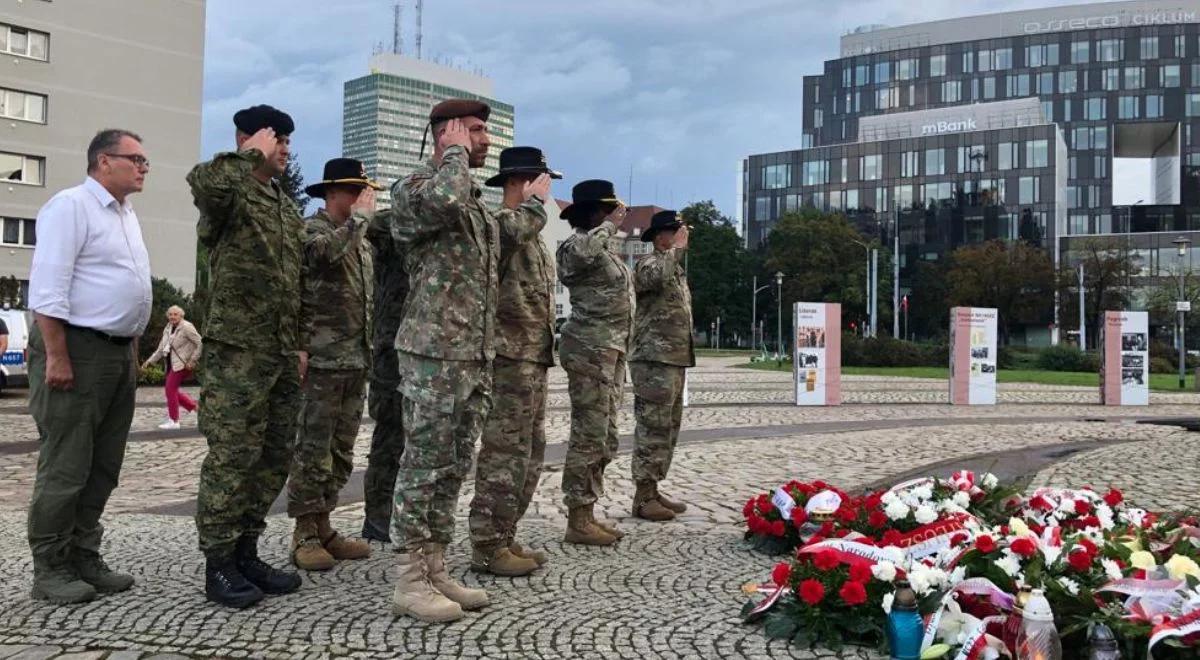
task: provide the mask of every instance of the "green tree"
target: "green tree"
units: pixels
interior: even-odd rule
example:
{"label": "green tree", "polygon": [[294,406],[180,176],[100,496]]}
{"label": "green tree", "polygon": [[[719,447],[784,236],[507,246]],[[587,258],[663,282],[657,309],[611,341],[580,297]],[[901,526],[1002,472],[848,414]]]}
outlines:
{"label": "green tree", "polygon": [[16,276],[0,277],[0,309],[6,308],[19,309],[22,307],[20,283]]}
{"label": "green tree", "polygon": [[1103,311],[1128,309],[1130,304],[1131,279],[1138,274],[1140,259],[1134,255],[1124,242],[1116,239],[1093,238],[1084,242],[1080,248],[1073,250],[1059,272],[1057,285],[1060,298],[1060,329],[1078,328],[1079,309],[1078,302],[1079,285],[1077,268],[1079,263],[1084,264],[1085,319],[1088,347],[1096,347],[1100,317]]}
{"label": "green tree", "polygon": [[868,317],[866,294],[866,244],[879,248],[877,264],[878,310],[877,329],[886,335],[891,322],[891,288],[892,275],[890,251],[870,242],[854,228],[844,215],[825,213],[806,208],[783,216],[768,236],[763,275],[772,278],[777,271],[785,275],[783,286],[783,324],[787,335],[791,316],[790,307],[793,302],[839,302],[842,306],[842,318],[844,325],[854,322],[859,328]]}
{"label": "green tree", "polygon": [[152,277],[152,307],[148,325],[139,341],[139,361],[143,361],[151,355],[158,345],[167,322],[166,317],[166,312],[172,305],[177,305],[185,310],[185,316],[190,314],[191,298],[180,289],[164,278]]}
{"label": "green tree", "polygon": [[1053,264],[1047,252],[1023,241],[1009,242],[998,240],[991,240],[981,243],[962,247],[951,253],[946,277],[948,285],[948,302],[954,306],[995,307],[999,316],[999,343],[1004,346],[1010,342],[1013,330],[1019,325],[1046,323],[1052,319],[1055,278]]}
{"label": "green tree", "polygon": [[277,179],[280,185],[288,196],[295,202],[301,213],[303,215],[310,199],[304,192],[305,185],[301,168],[298,161],[298,154],[294,152],[289,152],[285,170]]}
{"label": "green tree", "polygon": [[733,345],[735,335],[740,343],[749,344],[748,332],[750,325],[749,277],[752,258],[746,251],[742,240],[730,220],[721,214],[711,200],[691,204],[680,211],[681,220],[691,228],[686,262],[689,284],[692,294],[694,331],[708,332],[715,321],[720,317],[722,345]]}
{"label": "green tree", "polygon": [[[948,306],[949,289],[947,278],[947,266],[945,260],[932,261],[918,260],[912,267],[912,271],[908,297],[908,314],[909,336],[924,340],[935,340],[943,338],[948,334]],[[902,332],[905,319],[901,318]]]}

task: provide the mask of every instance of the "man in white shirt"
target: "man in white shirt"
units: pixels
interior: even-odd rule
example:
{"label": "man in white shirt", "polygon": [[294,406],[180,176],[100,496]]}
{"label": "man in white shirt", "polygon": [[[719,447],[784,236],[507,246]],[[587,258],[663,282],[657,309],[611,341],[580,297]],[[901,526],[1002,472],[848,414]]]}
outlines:
{"label": "man in white shirt", "polygon": [[91,601],[97,594],[124,591],[134,584],[133,577],[110,570],[98,553],[103,529],[99,521],[111,491],[116,487],[134,411],[138,364],[136,340],[147,326],[152,301],[149,259],[129,195],[141,191],[150,165],[136,133],[110,128],[99,132],[88,147],[88,176],[82,184],[55,194],[37,215],[38,240],[30,273],[29,304],[36,322],[29,341],[30,410],[39,428],[40,448],[35,485],[28,517],[28,536],[34,563],[33,598],[59,603]]}

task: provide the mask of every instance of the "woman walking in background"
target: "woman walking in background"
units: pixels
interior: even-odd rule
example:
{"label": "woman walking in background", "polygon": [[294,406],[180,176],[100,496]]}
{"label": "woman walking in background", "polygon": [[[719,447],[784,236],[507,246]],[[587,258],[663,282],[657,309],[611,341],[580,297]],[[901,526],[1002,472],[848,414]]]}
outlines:
{"label": "woman walking in background", "polygon": [[179,389],[183,382],[191,376],[201,354],[201,337],[194,325],[184,319],[184,312],[179,306],[172,306],[167,311],[168,322],[164,328],[162,340],[156,350],[142,366],[143,369],[165,358],[165,391],[169,418],[157,428],[166,430],[179,429],[179,409],[181,405],[188,412],[194,412],[197,408],[196,402]]}

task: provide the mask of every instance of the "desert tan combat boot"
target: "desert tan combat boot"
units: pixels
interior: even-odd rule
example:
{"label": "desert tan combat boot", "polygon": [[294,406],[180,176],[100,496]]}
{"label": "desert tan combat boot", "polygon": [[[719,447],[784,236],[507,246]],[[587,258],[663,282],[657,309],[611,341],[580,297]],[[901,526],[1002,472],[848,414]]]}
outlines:
{"label": "desert tan combat boot", "polygon": [[593,516],[593,504],[570,508],[568,515],[568,523],[566,533],[564,537],[564,542],[578,544],[600,546],[609,546],[617,541],[617,537],[607,531],[596,523]]}
{"label": "desert tan combat boot", "polygon": [[530,574],[540,566],[534,559],[520,556],[513,552],[508,546],[501,545],[489,547],[477,547],[473,549],[471,569],[477,572],[484,572],[506,577],[517,577]]}
{"label": "desert tan combat boot", "polygon": [[447,598],[457,603],[465,610],[473,610],[481,608],[489,604],[489,600],[487,592],[481,589],[468,588],[452,579],[445,566],[444,555],[445,548],[441,544],[429,543],[423,547],[423,554],[429,579],[433,587]]}
{"label": "desert tan combat boot", "polygon": [[537,563],[539,567],[548,563],[548,557],[546,553],[542,551],[529,549],[524,548],[521,544],[510,538],[508,541],[508,547],[511,553],[521,558],[531,559]]}
{"label": "desert tan combat boot", "polygon": [[408,553],[397,554],[398,576],[392,599],[392,613],[397,616],[408,616],[427,623],[441,623],[454,621],[462,618],[464,614],[460,605],[449,599],[433,587],[429,579],[426,563],[420,548],[410,548]]}
{"label": "desert tan combat boot", "polygon": [[328,512],[317,514],[317,533],[325,550],[336,560],[354,560],[368,558],[371,553],[371,548],[365,540],[346,538],[332,528]]}
{"label": "desert tan combat boot", "polygon": [[655,490],[656,496],[659,503],[676,514],[681,514],[686,512],[688,508],[686,504],[670,499],[659,491],[658,491],[656,485]]}
{"label": "desert tan combat boot", "polygon": [[317,571],[329,570],[336,565],[336,560],[322,545],[319,539],[316,514],[308,514],[297,517],[292,543],[292,560],[297,567],[304,570]]}
{"label": "desert tan combat boot", "polygon": [[632,512],[634,516],[648,520],[658,522],[672,520],[675,516],[674,512],[666,507],[657,499],[655,485],[649,482],[638,483],[633,500]]}

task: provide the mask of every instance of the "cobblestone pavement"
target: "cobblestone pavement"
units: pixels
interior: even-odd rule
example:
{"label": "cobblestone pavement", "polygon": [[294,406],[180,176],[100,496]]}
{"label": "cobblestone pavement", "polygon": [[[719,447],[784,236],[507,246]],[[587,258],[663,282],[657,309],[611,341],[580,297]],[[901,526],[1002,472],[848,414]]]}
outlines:
{"label": "cobblestone pavement", "polygon": [[[205,441],[194,434],[131,441],[121,483],[109,507],[105,550],[111,564],[138,577],[134,590],[75,607],[54,607],[28,599],[31,568],[24,536],[24,510],[36,455],[29,451],[4,452],[27,416],[0,411],[0,643],[0,656],[110,658],[201,656],[244,657],[731,658],[881,657],[866,651],[812,653],[767,640],[759,627],[739,624],[740,585],[764,577],[775,560],[749,551],[741,542],[740,511],[746,497],[791,478],[823,478],[850,489],[930,465],[959,460],[984,467],[989,453],[1054,446],[1065,458],[1038,471],[1034,483],[1118,485],[1134,500],[1151,507],[1186,507],[1196,490],[1194,437],[1176,427],[1119,422],[1121,417],[1195,415],[1198,397],[1174,394],[1147,408],[1115,409],[1083,404],[1091,388],[1015,386],[1010,394],[1026,398],[992,407],[954,407],[920,402],[816,408],[745,405],[766,400],[787,401],[788,375],[727,369],[730,361],[706,360],[691,375],[694,401],[710,405],[688,409],[684,428],[713,430],[711,439],[681,443],[663,491],[689,502],[690,510],[671,523],[652,524],[628,516],[632,489],[628,454],[613,461],[600,509],[629,533],[616,548],[584,548],[561,544],[565,513],[561,501],[559,465],[550,464],[518,536],[525,544],[547,550],[552,563],[528,578],[504,579],[470,573],[466,566],[466,508],[473,486],[468,481],[460,504],[457,542],[450,552],[451,572],[468,583],[488,588],[494,604],[454,624],[429,627],[388,613],[390,551],[377,544],[372,559],[344,563],[326,574],[307,574],[301,593],[270,600],[247,612],[212,609],[202,597],[202,566],[190,517],[133,512],[192,499]],[[936,398],[945,391],[939,381],[855,377],[846,381],[849,393]],[[290,531],[287,517],[273,516],[263,547],[271,561],[285,562]],[[811,433],[813,423],[896,420],[899,428]],[[342,506],[333,517],[345,531],[356,531],[361,523],[361,504]],[[548,424],[553,443],[565,440],[566,411],[552,410]],[[143,429],[157,424],[162,409],[146,406],[137,412]],[[369,420],[360,433],[359,465],[370,430]],[[160,390],[139,394],[148,405],[162,400]],[[565,386],[561,371],[552,377],[552,391]],[[620,427],[628,433],[633,425],[627,410]],[[1064,420],[1019,424],[1020,418]],[[1109,422],[1068,421],[1090,417],[1114,420]],[[11,398],[3,399],[0,410],[14,408]]]}

